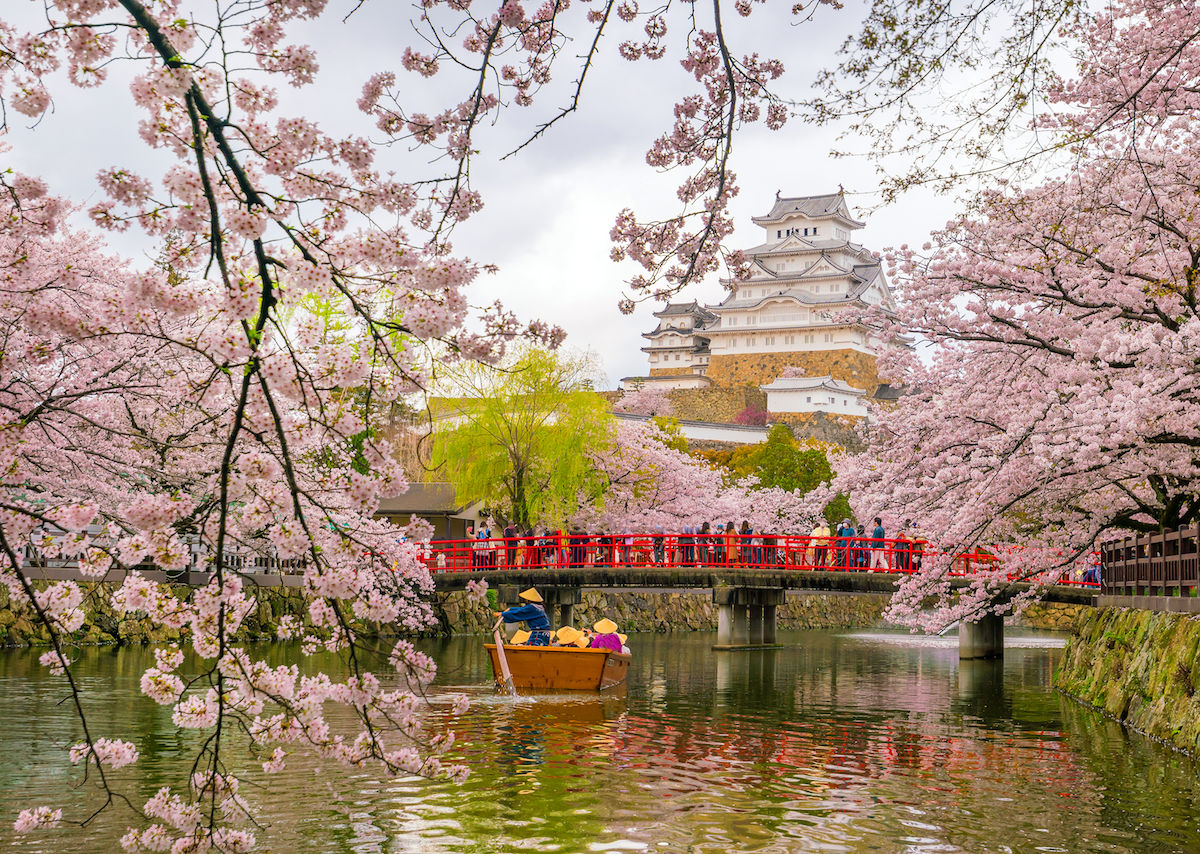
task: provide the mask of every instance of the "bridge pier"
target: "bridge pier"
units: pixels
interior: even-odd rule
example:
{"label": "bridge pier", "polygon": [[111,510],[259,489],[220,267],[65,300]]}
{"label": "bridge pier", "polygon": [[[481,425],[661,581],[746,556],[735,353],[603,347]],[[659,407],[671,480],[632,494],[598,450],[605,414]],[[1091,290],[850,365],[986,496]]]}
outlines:
{"label": "bridge pier", "polygon": [[960,659],[981,659],[1002,657],[1004,644],[1003,619],[998,615],[989,613],[973,622],[960,622],[958,631]]}
{"label": "bridge pier", "polygon": [[723,587],[714,587],[713,600],[718,608],[718,637],[713,649],[724,650],[749,649],[775,645],[776,631],[777,606],[783,603],[786,592],[781,588]]}

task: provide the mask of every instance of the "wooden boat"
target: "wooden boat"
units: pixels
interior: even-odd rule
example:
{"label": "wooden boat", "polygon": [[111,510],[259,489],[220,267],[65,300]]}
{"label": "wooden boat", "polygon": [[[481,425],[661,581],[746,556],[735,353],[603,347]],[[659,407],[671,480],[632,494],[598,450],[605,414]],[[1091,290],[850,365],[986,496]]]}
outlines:
{"label": "wooden boat", "polygon": [[[545,647],[519,646],[505,644],[503,650],[516,690],[551,691],[601,691],[624,685],[632,655],[601,649],[582,649],[571,647]],[[503,688],[503,680],[495,643],[484,644],[490,657],[496,683]]]}

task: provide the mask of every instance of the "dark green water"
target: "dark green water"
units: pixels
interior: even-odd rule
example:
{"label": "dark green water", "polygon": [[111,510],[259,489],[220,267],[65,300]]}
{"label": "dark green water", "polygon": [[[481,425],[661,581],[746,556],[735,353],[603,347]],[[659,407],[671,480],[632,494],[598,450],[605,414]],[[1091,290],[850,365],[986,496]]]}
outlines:
{"label": "dark green water", "polygon": [[[1045,638],[1013,639],[1002,663],[958,662],[953,638],[925,640],[877,634],[839,635],[785,632],[781,651],[713,654],[711,635],[633,636],[634,663],[625,697],[502,699],[485,687],[490,672],[477,639],[428,644],[441,668],[437,690],[470,692],[475,706],[456,727],[474,774],[464,786],[329,768],[296,758],[285,775],[264,779],[268,788],[246,792],[257,804],[265,850],[276,852],[730,852],[1034,852],[1200,851],[1198,765],[1071,703],[1048,688],[1058,651]],[[0,852],[110,852],[130,820],[127,812],[107,815],[85,829],[18,838],[8,829],[21,806],[51,803],[77,815],[96,798],[61,752],[77,733],[59,683],[37,664],[35,651],[4,651],[0,664]],[[83,650],[78,667],[97,720],[120,722],[97,733],[138,740],[143,758],[117,775],[136,803],[185,778],[192,736],[176,733],[165,710],[137,693],[137,680],[151,659],[148,650]],[[290,648],[268,648],[272,659],[285,661]],[[436,701],[429,714],[446,714]]]}

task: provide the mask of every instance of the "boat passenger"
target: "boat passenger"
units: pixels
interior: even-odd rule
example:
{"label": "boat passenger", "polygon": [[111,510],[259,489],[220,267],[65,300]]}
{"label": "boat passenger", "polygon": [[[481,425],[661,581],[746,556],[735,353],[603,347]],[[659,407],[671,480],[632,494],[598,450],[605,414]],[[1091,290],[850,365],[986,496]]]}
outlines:
{"label": "boat passenger", "polygon": [[621,650],[622,654],[630,654],[631,652],[627,644],[628,635],[622,633],[618,633],[617,635],[622,645]]}
{"label": "boat passenger", "polygon": [[579,630],[580,635],[575,644],[577,647],[586,649],[591,645],[592,633],[590,629],[584,628]]}
{"label": "boat passenger", "polygon": [[543,600],[535,588],[531,587],[519,594],[522,604],[508,609],[502,612],[493,612],[495,616],[508,623],[525,622],[530,634],[527,645],[532,646],[548,646],[550,642],[550,622],[542,604]]}
{"label": "boat passenger", "polygon": [[582,635],[579,631],[569,626],[563,626],[554,633],[554,637],[552,643],[553,646],[567,647],[572,647],[576,646]]}
{"label": "boat passenger", "polygon": [[613,621],[607,618],[603,618],[594,624],[593,628],[596,633],[591,642],[591,648],[598,648],[607,649],[614,652],[621,652],[622,643],[616,633],[618,626]]}
{"label": "boat passenger", "polygon": [[530,632],[523,630],[518,630],[506,644],[515,646],[526,645],[531,636]]}

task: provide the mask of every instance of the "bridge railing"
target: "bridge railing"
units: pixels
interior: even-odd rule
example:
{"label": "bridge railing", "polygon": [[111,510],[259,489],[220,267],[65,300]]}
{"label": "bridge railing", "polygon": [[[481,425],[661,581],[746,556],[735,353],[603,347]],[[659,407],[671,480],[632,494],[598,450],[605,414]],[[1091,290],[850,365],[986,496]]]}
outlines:
{"label": "bridge railing", "polygon": [[1107,595],[1158,595],[1191,597],[1200,594],[1200,526],[1191,525],[1172,530],[1129,537],[1104,543],[1100,548],[1103,578],[1103,592]]}
{"label": "bridge railing", "polygon": [[[466,572],[498,569],[669,568],[721,567],[787,571],[846,571],[914,573],[936,553],[924,539],[875,539],[868,537],[832,537],[709,534],[681,535],[630,535],[565,533],[530,537],[448,540],[433,540],[423,558],[431,572]],[[966,576],[993,567],[1002,559],[1020,558],[1014,551],[974,551],[955,555],[951,576]],[[1057,583],[1087,587],[1100,587],[1095,567],[1087,564],[1063,574]]]}

